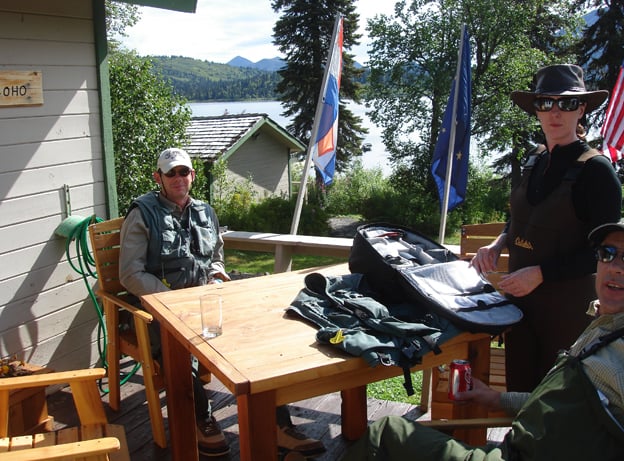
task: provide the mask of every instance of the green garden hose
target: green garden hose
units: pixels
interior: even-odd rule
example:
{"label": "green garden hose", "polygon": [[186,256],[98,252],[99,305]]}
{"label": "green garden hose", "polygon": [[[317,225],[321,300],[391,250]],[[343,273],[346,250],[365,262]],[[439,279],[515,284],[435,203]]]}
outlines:
{"label": "green garden hose", "polygon": [[[76,215],[72,215],[62,221],[56,229],[55,233],[60,236],[66,238],[65,250],[68,261],[73,270],[82,276],[90,298],[96,310],[98,318],[98,351],[101,362],[104,368],[108,369],[108,364],[106,358],[107,339],[104,317],[102,309],[92,288],[88,280],[88,276],[97,279],[97,272],[95,266],[95,261],[89,246],[88,229],[89,225],[103,221],[103,219],[93,215],[89,217],[83,217]],[[140,367],[140,363],[138,361],[133,368],[119,383],[123,385],[126,382],[137,372]],[[75,257],[71,256],[71,244],[73,240],[75,243]],[[104,390],[100,379],[100,388],[104,393],[108,393],[108,390]]]}

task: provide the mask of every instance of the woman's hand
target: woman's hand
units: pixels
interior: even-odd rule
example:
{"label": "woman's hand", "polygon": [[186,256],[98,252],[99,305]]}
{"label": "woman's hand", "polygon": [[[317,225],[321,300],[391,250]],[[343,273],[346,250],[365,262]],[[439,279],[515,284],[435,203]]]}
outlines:
{"label": "woman's hand", "polygon": [[496,271],[498,259],[502,250],[501,237],[499,236],[496,240],[489,245],[479,248],[477,252],[470,262],[470,265],[476,269],[481,274],[485,274]]}
{"label": "woman's hand", "polygon": [[516,297],[526,296],[534,290],[543,282],[543,278],[540,266],[529,266],[503,276],[498,284],[498,288],[506,293]]}

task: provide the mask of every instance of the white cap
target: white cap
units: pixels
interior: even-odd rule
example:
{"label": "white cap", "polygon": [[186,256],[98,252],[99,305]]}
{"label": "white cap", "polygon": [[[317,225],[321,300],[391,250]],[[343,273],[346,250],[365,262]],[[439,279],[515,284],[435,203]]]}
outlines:
{"label": "white cap", "polygon": [[157,162],[157,169],[163,173],[167,173],[173,168],[177,166],[185,166],[193,170],[192,162],[187,152],[181,149],[177,148],[170,148],[163,151],[160,155]]}

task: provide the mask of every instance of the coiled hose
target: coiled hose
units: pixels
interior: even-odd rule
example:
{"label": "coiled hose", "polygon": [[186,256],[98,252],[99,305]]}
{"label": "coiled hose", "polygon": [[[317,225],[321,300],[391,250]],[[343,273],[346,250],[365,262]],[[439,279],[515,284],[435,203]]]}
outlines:
{"label": "coiled hose", "polygon": [[[108,369],[108,364],[106,359],[107,337],[103,311],[91,286],[88,280],[89,277],[96,279],[98,278],[94,259],[89,244],[88,229],[89,225],[103,221],[103,219],[93,215],[89,217],[84,217],[73,215],[65,219],[57,228],[55,232],[58,235],[66,238],[65,250],[68,262],[75,272],[81,275],[85,284],[90,298],[95,308],[98,319],[98,354],[103,367]],[[120,384],[122,385],[130,379],[139,369],[141,365],[138,361],[129,373],[121,379]],[[103,393],[108,393],[108,389],[103,389],[102,380],[98,380],[100,389]],[[76,255],[72,257],[71,251],[73,241]]]}

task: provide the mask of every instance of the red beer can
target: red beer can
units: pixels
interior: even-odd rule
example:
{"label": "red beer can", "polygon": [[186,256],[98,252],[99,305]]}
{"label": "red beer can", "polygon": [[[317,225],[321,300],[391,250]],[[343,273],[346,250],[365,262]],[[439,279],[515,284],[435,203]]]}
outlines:
{"label": "red beer can", "polygon": [[449,380],[449,387],[448,396],[450,400],[456,400],[456,392],[463,392],[472,389],[472,376],[470,363],[466,360],[455,360],[450,363]]}

